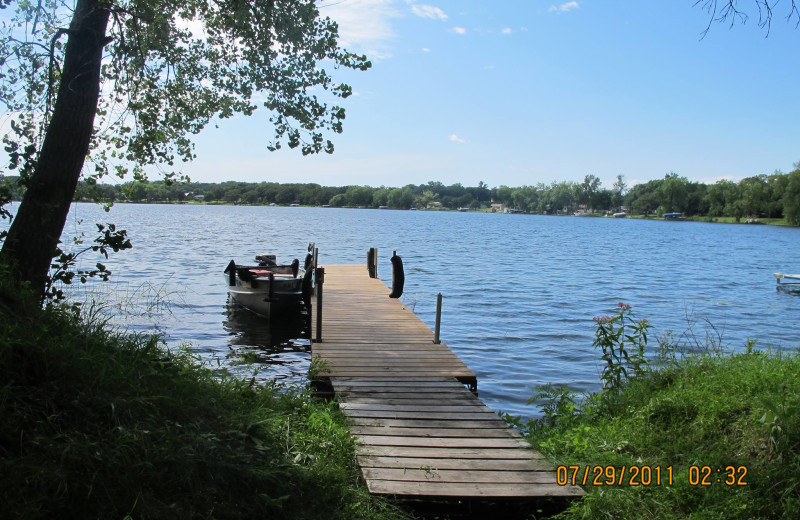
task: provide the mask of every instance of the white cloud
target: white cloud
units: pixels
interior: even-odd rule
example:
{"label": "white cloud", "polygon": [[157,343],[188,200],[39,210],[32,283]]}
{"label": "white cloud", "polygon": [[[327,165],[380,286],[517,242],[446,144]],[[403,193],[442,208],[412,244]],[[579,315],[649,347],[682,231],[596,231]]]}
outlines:
{"label": "white cloud", "polygon": [[563,3],[557,6],[554,4],[550,6],[549,11],[552,12],[568,12],[572,10],[577,9],[580,7],[578,2],[573,0],[565,3]]}
{"label": "white cloud", "polygon": [[412,4],[411,9],[414,14],[420,17],[433,19],[437,19],[444,21],[448,19],[447,14],[441,9],[437,7],[429,5],[421,4]]}
{"label": "white cloud", "polygon": [[421,50],[424,52],[430,52],[430,49],[428,48],[423,47]]}
{"label": "white cloud", "polygon": [[459,27],[455,27],[451,30],[454,32],[461,35],[466,34],[467,30],[465,28]]}
{"label": "white cloud", "polygon": [[456,142],[461,144],[466,143],[466,140],[459,137],[455,134],[451,134],[448,139],[452,142]]}
{"label": "white cloud", "polygon": [[399,12],[392,7],[392,0],[350,0],[343,2],[323,3],[319,5],[320,13],[323,17],[328,16],[339,24],[339,43],[348,50],[367,54],[370,59],[378,59],[390,56],[390,47],[389,43],[395,36],[391,23],[391,19],[401,16]]}
{"label": "white cloud", "polygon": [[507,27],[505,28],[503,28],[501,32],[503,33],[501,34],[510,34],[513,32],[511,28]]}

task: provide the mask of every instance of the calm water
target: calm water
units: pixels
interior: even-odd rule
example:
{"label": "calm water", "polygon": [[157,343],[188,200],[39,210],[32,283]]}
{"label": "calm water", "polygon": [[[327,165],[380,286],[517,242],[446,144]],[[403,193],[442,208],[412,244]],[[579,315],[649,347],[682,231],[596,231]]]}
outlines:
{"label": "calm water", "polygon": [[611,314],[620,300],[632,305],[638,317],[648,319],[655,327],[653,338],[668,331],[687,340],[712,336],[729,349],[740,349],[749,336],[759,339],[759,346],[789,349],[800,348],[800,295],[776,291],[773,271],[800,272],[800,229],[679,222],[442,212],[259,207],[151,205],[116,205],[108,215],[92,204],[75,205],[64,233],[91,232],[94,222],[112,221],[129,232],[135,248],[115,255],[106,264],[115,272],[113,284],[97,284],[79,289],[105,301],[120,323],[136,331],[161,331],[170,345],[187,344],[198,353],[232,371],[249,377],[254,367],[235,364],[243,351],[257,355],[260,378],[303,382],[310,358],[308,343],[299,339],[299,325],[277,330],[248,312],[229,306],[222,271],[230,258],[245,263],[257,252],[274,252],[280,260],[303,259],[308,242],[315,241],[320,250],[320,264],[364,263],[368,247],[379,247],[381,278],[390,283],[390,255],[396,249],[407,267],[404,301],[433,329],[436,293],[444,293],[442,338],[478,375],[480,396],[494,409],[531,417],[537,411],[525,405],[535,385],[548,382],[569,384],[577,392],[599,389],[598,353],[592,348],[593,316]]}

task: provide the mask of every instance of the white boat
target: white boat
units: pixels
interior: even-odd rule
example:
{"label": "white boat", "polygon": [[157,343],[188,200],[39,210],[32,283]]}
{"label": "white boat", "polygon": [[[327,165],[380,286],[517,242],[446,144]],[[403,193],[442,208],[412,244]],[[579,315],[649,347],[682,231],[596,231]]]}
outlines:
{"label": "white boat", "polygon": [[794,274],[774,273],[774,276],[778,285],[791,285],[800,284],[800,274]]}
{"label": "white boat", "polygon": [[255,257],[256,265],[244,266],[238,265],[232,260],[225,269],[224,273],[230,297],[238,304],[256,313],[269,318],[277,314],[299,312],[302,308],[305,284],[308,288],[310,294],[310,277],[306,277],[306,272],[312,273],[300,267],[299,260],[295,259],[288,265],[278,265],[274,254],[260,254]]}
{"label": "white boat", "polygon": [[624,212],[617,212],[619,213],[614,213],[613,216],[615,218],[626,218],[627,216],[628,215]]}

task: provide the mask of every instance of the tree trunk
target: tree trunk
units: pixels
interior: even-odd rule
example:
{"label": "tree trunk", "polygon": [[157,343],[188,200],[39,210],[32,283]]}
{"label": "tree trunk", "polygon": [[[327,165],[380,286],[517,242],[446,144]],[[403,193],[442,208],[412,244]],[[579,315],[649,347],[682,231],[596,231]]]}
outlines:
{"label": "tree trunk", "polygon": [[63,229],[88,150],[99,98],[102,51],[107,42],[106,33],[111,2],[100,0],[78,0],[69,30],[60,82],[51,120],[47,129],[36,167],[23,200],[12,223],[0,254],[0,262],[10,267],[18,282],[29,282],[36,294],[43,294],[51,261]]}

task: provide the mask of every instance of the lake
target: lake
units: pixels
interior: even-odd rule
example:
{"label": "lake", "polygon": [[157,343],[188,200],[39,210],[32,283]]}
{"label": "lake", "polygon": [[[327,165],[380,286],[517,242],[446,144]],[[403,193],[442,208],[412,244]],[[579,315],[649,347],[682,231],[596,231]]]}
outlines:
{"label": "lake", "polygon": [[[310,360],[309,341],[299,340],[299,324],[277,329],[248,312],[229,305],[222,271],[231,258],[246,264],[259,252],[274,252],[280,261],[303,260],[309,242],[315,242],[320,251],[320,264],[365,263],[367,248],[379,248],[379,276],[390,285],[390,259],[393,249],[403,258],[406,274],[404,301],[430,328],[434,326],[436,293],[444,294],[441,338],[477,373],[479,394],[491,408],[531,418],[538,410],[525,404],[536,385],[545,383],[568,384],[574,391],[587,392],[600,389],[599,352],[593,349],[594,317],[614,313],[619,301],[631,304],[637,317],[652,322],[651,347],[668,331],[685,344],[705,343],[707,337],[728,350],[741,350],[749,337],[757,339],[760,348],[791,349],[799,348],[800,295],[777,291],[772,272],[800,272],[800,229],[775,227],[601,218],[581,218],[475,213],[321,208],[117,204],[108,215],[94,204],[75,204],[65,229],[65,238],[84,231],[93,239],[94,222],[112,222],[127,230],[135,248],[113,255],[106,263],[113,272],[112,282],[76,287],[76,297],[101,300],[117,324],[136,332],[160,332],[170,346],[184,344],[219,368],[248,378],[257,366],[259,380],[275,379],[303,383]],[[256,365],[240,364],[244,352]]]}

